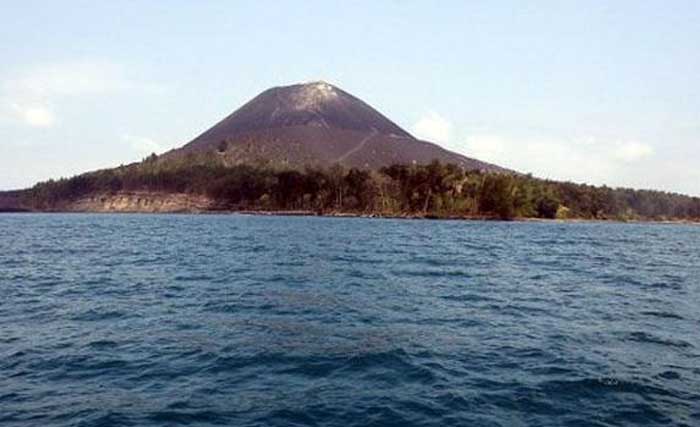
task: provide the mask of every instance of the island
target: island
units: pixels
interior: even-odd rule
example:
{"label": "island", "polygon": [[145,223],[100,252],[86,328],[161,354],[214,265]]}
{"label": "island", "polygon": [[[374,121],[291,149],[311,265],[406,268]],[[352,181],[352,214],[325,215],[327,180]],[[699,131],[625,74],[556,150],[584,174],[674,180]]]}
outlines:
{"label": "island", "polygon": [[617,188],[545,180],[455,153],[430,142],[417,139],[360,99],[324,81],[272,88],[262,93],[183,147],[159,155],[153,154],[137,163],[39,183],[29,189],[0,193],[0,212],[137,212],[188,213],[227,212],[421,218],[508,219],[516,218],[609,220],[700,221],[700,198],[660,191]]}

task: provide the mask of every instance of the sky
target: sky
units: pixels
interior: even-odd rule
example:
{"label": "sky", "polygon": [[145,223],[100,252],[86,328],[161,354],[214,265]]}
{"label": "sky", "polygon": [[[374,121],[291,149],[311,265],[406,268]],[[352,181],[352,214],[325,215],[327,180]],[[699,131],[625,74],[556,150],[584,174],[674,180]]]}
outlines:
{"label": "sky", "polygon": [[535,176],[590,184],[666,190],[700,196],[700,2],[696,1],[427,1],[168,1],[98,2],[16,1],[3,4],[0,32],[0,189],[23,188],[44,180],[137,161],[154,151],[159,153],[184,144],[266,88],[299,82],[325,80],[359,97],[415,135],[438,143],[449,149]]}

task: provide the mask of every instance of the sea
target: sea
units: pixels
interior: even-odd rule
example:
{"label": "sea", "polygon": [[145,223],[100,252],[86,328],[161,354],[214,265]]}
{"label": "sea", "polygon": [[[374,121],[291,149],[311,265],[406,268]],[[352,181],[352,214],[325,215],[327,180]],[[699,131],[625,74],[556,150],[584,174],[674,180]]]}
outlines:
{"label": "sea", "polygon": [[700,426],[700,226],[655,224],[459,221],[229,215],[67,214],[0,214],[0,426],[672,426]]}

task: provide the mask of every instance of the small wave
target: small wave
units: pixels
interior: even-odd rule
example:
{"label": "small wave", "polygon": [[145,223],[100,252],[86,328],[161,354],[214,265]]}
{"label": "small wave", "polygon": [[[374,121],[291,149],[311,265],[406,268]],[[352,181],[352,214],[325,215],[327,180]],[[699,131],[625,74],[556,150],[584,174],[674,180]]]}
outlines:
{"label": "small wave", "polygon": [[656,289],[682,290],[683,287],[681,283],[675,283],[663,281],[658,281],[648,285],[649,288]]}
{"label": "small wave", "polygon": [[204,410],[182,410],[180,411],[168,410],[158,411],[152,413],[147,416],[148,420],[158,423],[165,423],[165,425],[175,425],[204,423],[215,424],[220,424],[227,419],[218,411]]}
{"label": "small wave", "polygon": [[392,274],[402,277],[432,278],[439,278],[443,277],[456,278],[470,278],[470,273],[460,270],[435,270],[423,269],[421,270],[392,270]]}
{"label": "small wave", "polygon": [[119,344],[117,342],[109,340],[98,340],[90,342],[86,345],[94,349],[110,349],[118,347]]}
{"label": "small wave", "polygon": [[677,372],[675,371],[667,370],[656,375],[656,377],[661,378],[667,380],[674,380],[681,379],[681,375]]}
{"label": "small wave", "polygon": [[212,276],[203,274],[194,274],[190,275],[177,275],[172,279],[177,282],[206,282],[214,279]]}
{"label": "small wave", "polygon": [[679,398],[683,396],[671,390],[636,380],[630,380],[612,377],[603,376],[595,378],[588,377],[575,380],[552,380],[543,382],[538,385],[539,389],[547,393],[598,398],[603,394],[618,394],[622,393],[631,394],[635,394],[647,398],[654,396],[675,397]]}
{"label": "small wave", "polygon": [[640,313],[647,316],[649,316],[670,319],[684,320],[686,319],[682,316],[678,314],[669,312],[661,311],[644,311]]}
{"label": "small wave", "polygon": [[451,301],[466,302],[494,302],[499,301],[492,297],[482,294],[468,293],[466,294],[454,294],[441,296],[440,298]]}
{"label": "small wave", "polygon": [[371,353],[360,353],[348,359],[344,364],[342,371],[347,372],[360,372],[364,375],[369,375],[375,380],[387,381],[392,383],[413,382],[417,382],[423,384],[431,384],[437,379],[432,370],[417,364],[412,361],[410,356],[404,351],[399,349],[390,351]]}
{"label": "small wave", "polygon": [[695,347],[690,343],[683,340],[667,338],[662,337],[645,332],[638,331],[627,334],[627,340],[644,343],[649,343],[682,348],[690,348]]}
{"label": "small wave", "polygon": [[75,314],[76,315],[71,316],[71,320],[78,321],[84,321],[89,322],[122,319],[133,317],[135,315],[132,313],[127,313],[123,311],[115,310],[109,310],[89,309],[89,310]]}

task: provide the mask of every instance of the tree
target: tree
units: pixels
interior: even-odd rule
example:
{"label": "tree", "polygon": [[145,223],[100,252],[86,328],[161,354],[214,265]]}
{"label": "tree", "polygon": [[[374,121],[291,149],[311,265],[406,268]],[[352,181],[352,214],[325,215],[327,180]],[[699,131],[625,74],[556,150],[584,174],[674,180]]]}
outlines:
{"label": "tree", "polygon": [[369,172],[353,168],[348,171],[348,172],[344,179],[347,190],[347,196],[353,198],[355,202],[355,206],[348,206],[351,208],[367,209],[372,203],[374,197],[373,188],[371,185],[371,177]]}
{"label": "tree", "polygon": [[536,204],[536,211],[538,217],[543,218],[553,219],[557,217],[557,213],[560,206],[560,202],[558,198],[551,193],[548,192],[543,194],[537,199]]}
{"label": "tree", "polygon": [[290,171],[283,171],[276,174],[276,184],[274,185],[272,190],[274,198],[280,208],[297,208],[302,203],[305,190],[304,176],[298,171],[288,170]]}
{"label": "tree", "polygon": [[485,175],[479,198],[480,202],[480,211],[485,214],[494,214],[503,219],[511,219],[515,217],[514,196],[515,187],[511,176],[502,174]]}

